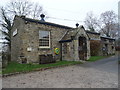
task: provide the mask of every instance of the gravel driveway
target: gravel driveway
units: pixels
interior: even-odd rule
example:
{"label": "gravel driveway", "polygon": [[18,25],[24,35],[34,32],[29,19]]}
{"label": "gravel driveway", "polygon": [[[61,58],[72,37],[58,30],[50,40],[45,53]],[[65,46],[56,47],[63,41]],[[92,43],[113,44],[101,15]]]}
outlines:
{"label": "gravel driveway", "polygon": [[105,59],[94,62],[87,62],[83,64],[71,66],[59,68],[46,70],[45,71],[41,71],[24,74],[22,74],[14,76],[5,77],[2,82],[3,88],[117,88],[118,86],[118,66],[117,57],[112,57]]}

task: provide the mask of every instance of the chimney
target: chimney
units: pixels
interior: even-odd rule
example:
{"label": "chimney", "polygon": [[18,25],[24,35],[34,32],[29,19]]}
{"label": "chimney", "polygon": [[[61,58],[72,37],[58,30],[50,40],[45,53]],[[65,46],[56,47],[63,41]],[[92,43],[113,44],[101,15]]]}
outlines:
{"label": "chimney", "polygon": [[76,24],[76,28],[78,28],[79,24],[77,22]]}
{"label": "chimney", "polygon": [[41,21],[46,21],[44,19],[45,15],[43,14],[41,14],[40,17],[41,17]]}
{"label": "chimney", "polygon": [[26,17],[23,15],[19,16],[24,19]]}

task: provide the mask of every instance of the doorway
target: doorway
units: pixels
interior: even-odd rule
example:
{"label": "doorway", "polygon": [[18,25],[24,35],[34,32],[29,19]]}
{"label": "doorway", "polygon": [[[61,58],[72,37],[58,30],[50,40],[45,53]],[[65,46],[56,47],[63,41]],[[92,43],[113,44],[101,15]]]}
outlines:
{"label": "doorway", "polygon": [[78,47],[79,59],[82,60],[86,60],[87,58],[87,41],[85,37],[79,37],[79,49]]}

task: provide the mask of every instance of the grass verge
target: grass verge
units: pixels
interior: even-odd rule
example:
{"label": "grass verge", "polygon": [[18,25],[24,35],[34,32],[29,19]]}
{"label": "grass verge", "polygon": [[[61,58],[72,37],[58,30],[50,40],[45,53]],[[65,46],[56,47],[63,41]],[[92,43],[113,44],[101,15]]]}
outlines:
{"label": "grass verge", "polygon": [[102,59],[109,57],[111,56],[91,56],[89,60],[88,58],[88,61],[92,62]]}
{"label": "grass verge", "polygon": [[28,71],[32,71],[38,69],[46,68],[59,66],[68,65],[79,64],[83,64],[81,62],[75,61],[57,61],[56,63],[46,64],[20,64],[16,62],[10,62],[7,67],[2,70],[2,74],[6,74],[18,72],[23,72],[26,71],[24,72]]}

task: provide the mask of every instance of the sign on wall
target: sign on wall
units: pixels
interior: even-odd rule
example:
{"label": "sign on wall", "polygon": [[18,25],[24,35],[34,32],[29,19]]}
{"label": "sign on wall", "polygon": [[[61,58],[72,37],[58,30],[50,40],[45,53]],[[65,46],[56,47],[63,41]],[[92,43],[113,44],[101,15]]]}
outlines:
{"label": "sign on wall", "polygon": [[32,47],[28,47],[27,50],[28,52],[32,51]]}
{"label": "sign on wall", "polygon": [[54,53],[58,55],[60,51],[59,48],[55,48],[54,52],[56,52]]}

